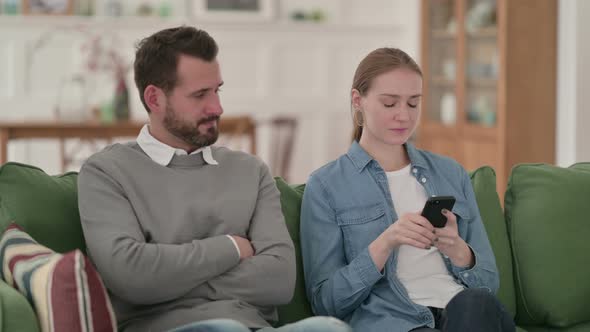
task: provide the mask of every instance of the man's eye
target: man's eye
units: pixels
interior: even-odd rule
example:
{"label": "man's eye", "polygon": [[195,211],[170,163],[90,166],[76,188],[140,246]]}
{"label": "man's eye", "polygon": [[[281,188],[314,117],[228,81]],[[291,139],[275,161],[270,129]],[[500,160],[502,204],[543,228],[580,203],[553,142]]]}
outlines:
{"label": "man's eye", "polygon": [[408,106],[412,108],[415,108],[419,105],[417,104],[412,104],[408,103]]}
{"label": "man's eye", "polygon": [[397,104],[395,103],[391,104],[384,104],[385,107],[390,108],[395,106]]}

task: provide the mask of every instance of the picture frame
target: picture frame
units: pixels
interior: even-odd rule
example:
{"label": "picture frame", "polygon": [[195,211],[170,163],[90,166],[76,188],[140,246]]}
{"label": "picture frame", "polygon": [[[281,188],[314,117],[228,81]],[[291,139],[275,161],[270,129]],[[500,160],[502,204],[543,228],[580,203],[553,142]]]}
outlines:
{"label": "picture frame", "polygon": [[192,18],[198,22],[256,22],[269,21],[275,19],[276,4],[277,0],[187,0],[191,6]]}
{"label": "picture frame", "polygon": [[74,0],[22,0],[22,13],[25,15],[72,15],[74,7]]}

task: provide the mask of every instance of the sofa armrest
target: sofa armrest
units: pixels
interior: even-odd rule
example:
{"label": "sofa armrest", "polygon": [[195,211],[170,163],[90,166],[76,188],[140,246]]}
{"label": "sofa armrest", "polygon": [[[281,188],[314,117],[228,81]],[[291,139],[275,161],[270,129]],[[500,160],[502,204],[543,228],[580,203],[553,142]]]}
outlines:
{"label": "sofa armrest", "polygon": [[16,331],[23,332],[38,332],[40,331],[37,318],[32,307],[24,296],[15,289],[8,285],[4,281],[0,280],[0,332]]}

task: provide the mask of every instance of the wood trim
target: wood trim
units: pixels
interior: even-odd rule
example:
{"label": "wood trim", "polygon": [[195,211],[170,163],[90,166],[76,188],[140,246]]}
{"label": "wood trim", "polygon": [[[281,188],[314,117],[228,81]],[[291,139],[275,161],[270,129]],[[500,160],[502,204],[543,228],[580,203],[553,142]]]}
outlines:
{"label": "wood trim", "polygon": [[[430,50],[429,44],[430,24],[429,14],[430,8],[429,0],[421,0],[421,21],[422,21],[420,34],[421,38],[421,66],[423,77],[423,96],[424,96],[421,108],[422,115],[421,116],[421,121],[422,126],[428,123],[428,107],[431,102],[429,91],[430,91],[430,82],[428,78],[432,76],[430,72],[429,58]],[[418,140],[421,141],[421,127],[418,130]]]}
{"label": "wood trim", "polygon": [[444,138],[451,139],[457,139],[461,136],[457,131],[455,126],[447,126],[440,123],[433,122],[429,123],[426,123],[421,126],[424,130],[424,137],[428,137],[430,139]]}
{"label": "wood trim", "polygon": [[[484,163],[488,160],[496,165],[498,195],[503,198],[511,168],[518,163],[529,162],[555,163],[556,84],[557,76],[557,2],[553,0],[496,0],[497,20],[496,25],[470,34],[465,31],[465,18],[468,11],[469,0],[454,0],[457,31],[455,43],[457,72],[455,86],[457,101],[457,125],[451,130],[441,124],[425,121],[421,122],[419,141],[423,147],[432,147],[435,153],[448,151],[449,143],[454,137],[459,163],[472,165]],[[468,46],[482,38],[492,45],[495,41],[498,54],[498,81],[489,80],[467,81]],[[490,128],[468,122],[466,114],[469,83],[482,87],[496,88],[496,127]],[[422,31],[422,60],[424,68],[425,94],[427,99],[434,86],[427,86],[434,81],[438,86],[450,83],[431,75],[428,59],[437,56],[430,53],[432,39],[427,35],[428,31]],[[422,29],[426,30],[429,26],[428,7],[431,1],[423,0],[422,19]],[[452,40],[441,29],[438,42]],[[485,153],[478,153],[477,143]],[[465,153],[466,145],[471,151]]]}
{"label": "wood trim", "polygon": [[[68,138],[76,138],[89,140],[100,139],[111,139],[117,137],[136,137],[145,123],[133,122],[122,122],[107,125],[93,122],[81,123],[41,122],[30,122],[26,123],[0,123],[0,164],[7,162],[7,149],[9,141],[17,139],[46,138],[50,138],[62,140]],[[223,117],[219,124],[219,130],[220,134],[243,135],[249,137],[251,144],[251,153],[256,154],[256,124],[254,120],[247,116],[239,116],[237,117]]]}
{"label": "wood trim", "polygon": [[21,5],[22,3],[22,10],[23,14],[28,15],[47,15],[54,16],[69,15],[73,15],[74,13],[74,0],[62,0],[67,3],[66,6],[65,10],[62,12],[57,12],[53,13],[49,12],[47,13],[43,13],[33,12],[31,9],[32,3],[31,5],[32,0],[22,0]]}
{"label": "wood trim", "polygon": [[9,138],[9,130],[8,130],[4,128],[0,128],[0,164],[3,164],[7,159],[7,153]]}
{"label": "wood trim", "polygon": [[496,183],[497,189],[502,207],[504,202],[504,194],[507,186],[508,178],[509,166],[506,161],[506,126],[507,112],[506,91],[507,87],[506,80],[507,47],[508,19],[507,4],[505,0],[497,1],[497,20],[498,38],[497,42],[498,56],[498,76],[496,117],[498,149],[498,162],[500,166],[496,171]]}
{"label": "wood trim", "polygon": [[0,127],[8,132],[8,139],[48,138],[70,138],[74,137],[85,138],[92,138],[127,137],[136,136],[144,123],[120,123],[109,125],[103,125],[96,123],[70,123],[48,122],[28,122],[26,123],[0,123]]}
{"label": "wood trim", "polygon": [[466,99],[466,79],[465,75],[466,59],[466,46],[465,15],[467,4],[467,0],[456,0],[455,14],[457,22],[457,34],[456,53],[457,73],[455,91],[457,103],[457,131],[462,134],[467,120],[465,111]]}
{"label": "wood trim", "polygon": [[484,141],[490,141],[497,142],[499,134],[498,133],[498,129],[495,127],[484,127],[484,126],[466,123],[463,127],[462,136],[466,138],[473,139],[478,139]]}
{"label": "wood trim", "polygon": [[[94,122],[78,123],[56,122],[37,122],[15,123],[5,122],[7,123],[0,123],[0,130],[6,131],[9,139],[29,138],[33,136],[36,138],[57,138],[62,137],[99,138],[135,136],[137,135],[145,123],[135,122],[120,122],[112,124],[103,124]],[[243,117],[226,117],[222,118],[219,124],[220,133],[238,132],[239,133],[250,133],[255,130],[255,122],[249,117],[245,116]]]}
{"label": "wood trim", "polygon": [[509,166],[525,162],[536,162],[555,163],[556,98],[557,64],[557,2],[553,0],[520,0],[518,1],[506,1],[510,24],[506,33],[507,37],[506,48],[510,51],[510,55],[506,60],[506,109],[507,113],[506,124],[506,161]]}

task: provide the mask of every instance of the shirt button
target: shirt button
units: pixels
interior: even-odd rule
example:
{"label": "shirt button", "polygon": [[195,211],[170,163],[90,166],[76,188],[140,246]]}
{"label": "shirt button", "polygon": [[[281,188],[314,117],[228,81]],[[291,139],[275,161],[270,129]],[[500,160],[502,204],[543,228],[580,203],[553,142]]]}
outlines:
{"label": "shirt button", "polygon": [[421,180],[422,183],[426,183],[426,178],[424,177],[422,177]]}
{"label": "shirt button", "polygon": [[412,172],[415,174],[418,172],[417,168],[413,168]]}
{"label": "shirt button", "polygon": [[465,273],[462,275],[466,278],[469,277],[469,273]]}

